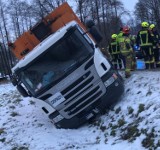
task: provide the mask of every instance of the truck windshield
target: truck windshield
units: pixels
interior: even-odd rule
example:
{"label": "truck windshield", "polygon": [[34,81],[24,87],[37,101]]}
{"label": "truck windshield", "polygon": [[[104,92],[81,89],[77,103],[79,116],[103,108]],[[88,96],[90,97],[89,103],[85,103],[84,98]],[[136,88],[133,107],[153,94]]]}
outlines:
{"label": "truck windshield", "polygon": [[51,46],[33,62],[31,63],[20,72],[20,75],[23,83],[27,88],[33,95],[37,94],[42,90],[44,90],[52,85],[57,83],[58,82],[68,74],[75,70],[78,67],[89,57],[90,57],[93,52],[93,46],[91,46],[91,44],[78,29],[76,29],[71,31],[71,33],[67,34],[61,39],[57,42]]}

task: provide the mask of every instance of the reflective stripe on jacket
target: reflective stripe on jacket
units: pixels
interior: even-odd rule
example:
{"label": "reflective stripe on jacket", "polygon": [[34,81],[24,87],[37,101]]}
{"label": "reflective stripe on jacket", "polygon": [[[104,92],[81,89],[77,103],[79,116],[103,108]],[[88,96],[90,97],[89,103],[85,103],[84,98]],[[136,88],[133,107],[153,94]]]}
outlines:
{"label": "reflective stripe on jacket", "polygon": [[122,54],[129,54],[132,50],[131,41],[129,37],[125,36],[124,36],[122,37],[121,37],[120,41],[119,39],[120,50]]}
{"label": "reflective stripe on jacket", "polygon": [[143,29],[139,31],[137,37],[136,41],[137,45],[140,45],[141,47],[146,46],[152,46],[153,40],[153,35],[151,35],[151,33],[147,30],[149,29]]}
{"label": "reflective stripe on jacket", "polygon": [[117,42],[118,41],[115,41],[111,42],[111,43],[109,47],[109,52],[112,54],[119,54],[120,53],[119,46]]}

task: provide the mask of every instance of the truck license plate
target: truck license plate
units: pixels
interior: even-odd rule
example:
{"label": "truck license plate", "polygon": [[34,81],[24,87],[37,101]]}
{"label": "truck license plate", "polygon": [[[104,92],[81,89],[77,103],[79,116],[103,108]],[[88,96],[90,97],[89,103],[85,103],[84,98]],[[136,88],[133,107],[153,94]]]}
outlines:
{"label": "truck license plate", "polygon": [[57,92],[57,93],[53,95],[53,96],[49,98],[49,101],[52,105],[54,107],[58,106],[58,105],[64,101],[65,101],[65,99],[61,93],[59,92]]}

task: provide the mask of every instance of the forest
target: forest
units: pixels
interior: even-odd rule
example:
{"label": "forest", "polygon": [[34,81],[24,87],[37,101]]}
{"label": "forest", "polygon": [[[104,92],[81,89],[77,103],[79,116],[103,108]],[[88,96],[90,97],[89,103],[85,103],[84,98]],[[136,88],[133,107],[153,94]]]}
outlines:
{"label": "forest", "polygon": [[[127,25],[131,28],[131,34],[136,35],[141,26],[140,27],[141,22],[146,21],[149,23],[153,23],[157,25],[157,31],[160,31],[159,25],[160,26],[160,0],[138,0],[133,12],[125,8],[121,0],[75,0],[74,9],[71,5],[77,15],[84,24],[87,19],[92,19],[95,23],[97,27],[103,35],[103,40],[99,46],[106,48],[110,41],[111,34],[119,32],[120,27]],[[40,20],[44,18],[48,14],[64,2],[72,3],[74,1],[68,0],[30,0],[26,1],[22,0],[13,0],[7,1],[1,0],[0,3],[0,63],[0,76],[2,77],[7,76],[11,76],[11,68],[16,64],[18,60],[14,56],[7,45],[11,42],[14,42],[18,37],[28,30],[33,26]],[[125,19],[127,15],[128,20]]]}

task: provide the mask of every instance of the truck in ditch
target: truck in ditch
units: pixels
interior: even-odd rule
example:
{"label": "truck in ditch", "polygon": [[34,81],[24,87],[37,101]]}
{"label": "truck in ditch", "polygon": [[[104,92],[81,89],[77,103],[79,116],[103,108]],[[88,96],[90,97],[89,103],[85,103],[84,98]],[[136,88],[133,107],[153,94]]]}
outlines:
{"label": "truck in ditch", "polygon": [[24,33],[14,42],[9,44],[12,51],[19,60],[17,64],[12,69],[12,84],[17,87],[18,91],[24,96],[29,96],[34,98],[44,112],[52,121],[57,128],[77,128],[81,125],[94,118],[100,114],[119,99],[124,90],[123,80],[119,73],[113,69],[112,65],[108,59],[103,55],[97,43],[100,41],[101,37],[92,21],[88,21],[87,28],[83,25],[68,4],[69,3],[64,3],[45,17],[28,31]]}

